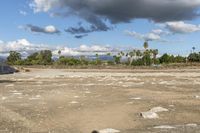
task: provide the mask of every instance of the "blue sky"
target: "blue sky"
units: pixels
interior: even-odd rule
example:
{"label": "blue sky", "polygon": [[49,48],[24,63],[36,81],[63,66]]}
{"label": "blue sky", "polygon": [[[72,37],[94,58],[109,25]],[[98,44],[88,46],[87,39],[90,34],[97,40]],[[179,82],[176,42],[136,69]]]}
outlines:
{"label": "blue sky", "polygon": [[[71,34],[70,32],[66,32],[63,30],[73,27],[78,27],[79,23],[81,23],[81,26],[89,27],[94,24],[91,21],[77,15],[58,16],[52,16],[53,11],[49,9],[50,10],[43,10],[44,6],[42,7],[37,7],[37,4],[43,4],[46,2],[52,2],[52,0],[2,0],[0,7],[0,14],[1,18],[0,25],[0,35],[1,45],[4,45],[0,50],[3,53],[5,48],[8,52],[9,47],[5,45],[9,45],[21,39],[25,39],[32,45],[37,45],[41,44],[46,46],[55,47],[65,47],[74,49],[78,49],[82,45],[87,46],[87,49],[95,45],[95,46],[104,47],[108,46],[114,48],[124,49],[137,48],[142,49],[142,46],[145,40],[145,36],[147,36],[149,42],[150,48],[160,49],[160,54],[167,53],[186,55],[190,52],[192,47],[195,46],[197,51],[200,50],[200,28],[199,26],[200,22],[200,18],[197,17],[193,19],[184,18],[179,20],[173,20],[161,22],[156,22],[153,20],[148,18],[136,18],[132,17],[128,23],[120,19],[119,22],[113,23],[112,16],[108,16],[104,15],[106,17],[111,17],[105,23],[111,28],[105,32],[100,30],[84,33],[83,32],[84,37],[78,39],[74,37],[77,34]],[[26,25],[37,26],[41,30],[48,26],[52,26],[58,30],[59,30],[59,35],[53,32],[45,31],[37,31]],[[155,34],[151,30],[162,30],[162,32],[166,34],[156,34],[156,36],[161,38],[154,38]],[[196,0],[197,5],[194,7],[196,11],[200,5],[198,0]],[[176,26],[182,22],[182,26],[177,28],[172,26]],[[154,34],[153,39],[149,38],[150,33]],[[34,4],[34,7],[30,7],[30,3]],[[179,29],[184,27],[187,31]],[[194,29],[188,32],[189,28],[193,28]],[[56,10],[63,10],[65,9],[58,8]],[[53,3],[50,8],[54,8]],[[174,22],[171,24],[166,24],[169,22]],[[68,1],[66,0],[57,0],[59,1]],[[66,7],[69,3],[66,2]],[[184,2],[188,0],[182,0]],[[39,11],[35,11],[37,8]]]}

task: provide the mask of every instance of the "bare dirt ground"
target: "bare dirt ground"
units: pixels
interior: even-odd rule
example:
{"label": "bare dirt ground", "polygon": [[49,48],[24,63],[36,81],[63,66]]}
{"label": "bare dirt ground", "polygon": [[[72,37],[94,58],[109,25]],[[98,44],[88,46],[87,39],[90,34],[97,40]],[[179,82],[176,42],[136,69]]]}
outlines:
{"label": "bare dirt ground", "polygon": [[[99,130],[109,128],[115,129],[123,133],[200,133],[200,69],[165,70],[69,70],[43,69],[31,69],[30,73],[19,73],[12,75],[0,75],[0,133],[91,133],[94,129]],[[159,118],[155,119],[145,119],[139,113],[148,111],[154,107],[163,107],[169,111],[158,113]]]}

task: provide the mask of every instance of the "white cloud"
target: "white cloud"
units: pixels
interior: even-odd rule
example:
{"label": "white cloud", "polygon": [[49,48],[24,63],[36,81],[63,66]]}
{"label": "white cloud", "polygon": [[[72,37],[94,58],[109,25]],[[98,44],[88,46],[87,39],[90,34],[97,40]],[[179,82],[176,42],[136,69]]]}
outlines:
{"label": "white cloud", "polygon": [[85,45],[81,45],[79,49],[78,50],[78,51],[85,52],[106,52],[110,50],[109,47],[106,47],[98,45],[89,46]]}
{"label": "white cloud", "polygon": [[25,11],[20,10],[19,13],[24,16],[28,15],[27,14],[27,12]]}
{"label": "white cloud", "polygon": [[62,47],[57,47],[53,52],[54,55],[58,55],[58,51],[60,50],[61,51],[61,55],[67,56],[71,56],[86,55],[95,55],[97,53],[101,55],[107,54],[109,52],[115,51],[114,50],[106,46],[95,45],[91,46],[83,45],[78,46],[80,47],[74,48],[64,47],[60,48]]}
{"label": "white cloud", "polygon": [[61,51],[61,55],[64,56],[75,56],[80,55],[80,52],[74,50],[74,49],[66,47],[60,48],[61,47],[57,47],[52,53],[54,53],[52,54],[58,56],[59,54],[58,53],[59,49]]}
{"label": "white cloud", "polygon": [[191,33],[195,32],[200,31],[200,27],[199,25],[189,24],[182,21],[176,21],[174,22],[167,22],[166,24],[166,28],[168,29],[173,33],[177,33],[182,34]]}
{"label": "white cloud", "polygon": [[45,27],[44,30],[48,33],[53,33],[57,32],[57,30],[53,25],[49,25]]}
{"label": "white cloud", "polygon": [[20,39],[16,41],[14,41],[4,42],[0,44],[0,52],[6,54],[10,52],[8,51],[17,51],[23,54],[23,56],[27,56],[27,55],[36,51],[45,50],[43,49],[48,49],[50,48],[42,44],[33,44],[28,41],[25,39]]}
{"label": "white cloud", "polygon": [[153,32],[152,33],[159,35],[169,35],[170,33],[166,31],[164,31],[161,29],[155,29],[151,31]]}
{"label": "white cloud", "polygon": [[58,51],[61,50],[61,55],[68,56],[88,55],[94,55],[97,53],[101,55],[106,54],[109,52],[113,52],[114,50],[106,46],[95,45],[89,46],[85,45],[81,45],[78,47],[77,48],[61,47],[58,46],[58,47],[49,46],[44,44],[34,44],[25,39],[19,39],[19,40],[7,42],[4,42],[0,43],[0,56],[5,55],[7,56],[10,50],[11,51],[17,51],[21,53],[24,57],[29,55],[29,54],[43,50],[51,50],[54,56],[58,56]]}
{"label": "white cloud", "polygon": [[33,8],[35,13],[39,12],[43,12],[41,11],[45,12],[49,11],[52,7],[58,4],[58,0],[34,0],[34,2],[30,4],[30,7]]}
{"label": "white cloud", "polygon": [[126,34],[140,40],[147,41],[159,41],[163,42],[167,41],[163,39],[160,37],[163,35],[167,35],[167,32],[164,31],[160,29],[154,29],[156,30],[152,30],[151,32],[144,34],[138,33],[134,31],[125,31]]}

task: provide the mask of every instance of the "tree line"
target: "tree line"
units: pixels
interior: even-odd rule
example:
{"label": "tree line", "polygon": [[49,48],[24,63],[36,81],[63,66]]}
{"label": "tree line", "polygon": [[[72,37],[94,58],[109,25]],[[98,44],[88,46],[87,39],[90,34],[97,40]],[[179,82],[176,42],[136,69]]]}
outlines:
{"label": "tree line", "polygon": [[[120,64],[130,66],[147,66],[163,64],[178,63],[196,62],[200,62],[200,52],[198,53],[194,52],[195,48],[193,46],[193,51],[188,57],[184,57],[179,55],[177,56],[171,55],[166,53],[159,57],[157,57],[159,53],[158,49],[149,49],[148,42],[143,43],[144,50],[133,50],[129,52],[126,53],[121,51],[117,54],[113,55],[111,53],[107,53],[107,57],[108,56],[112,57],[112,60],[101,60],[99,55],[97,53],[95,60],[91,60],[86,58],[85,56],[81,56],[78,58],[65,56],[61,56],[62,53],[59,49],[58,53],[59,57],[57,60],[53,60],[52,57],[52,51],[48,50],[43,50],[39,52],[36,52],[23,59],[20,53],[15,51],[10,51],[9,55],[7,58],[7,64],[12,65],[59,65],[72,66],[76,66],[81,65],[79,66],[98,65],[116,65]],[[123,56],[125,59],[127,60],[123,60]]]}

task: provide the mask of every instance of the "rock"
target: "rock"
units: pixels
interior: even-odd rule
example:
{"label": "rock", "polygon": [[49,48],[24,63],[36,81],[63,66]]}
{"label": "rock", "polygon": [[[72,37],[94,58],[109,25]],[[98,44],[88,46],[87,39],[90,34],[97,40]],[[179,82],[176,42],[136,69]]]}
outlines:
{"label": "rock", "polygon": [[0,62],[0,74],[12,74],[19,71],[17,71],[17,70],[12,67]]}
{"label": "rock", "polygon": [[150,112],[158,113],[159,112],[165,112],[170,111],[168,109],[161,107],[155,107],[151,109]]}
{"label": "rock", "polygon": [[153,128],[160,129],[174,129],[175,127],[167,125],[162,125],[160,126],[156,126]]}
{"label": "rock", "polygon": [[120,131],[115,129],[109,128],[105,129],[103,129],[98,132],[100,133],[119,133]]}
{"label": "rock", "polygon": [[141,116],[146,119],[155,119],[159,118],[158,114],[154,112],[149,111],[147,112],[141,112],[140,115]]}
{"label": "rock", "polygon": [[99,132],[95,130],[90,133],[99,133]]}

